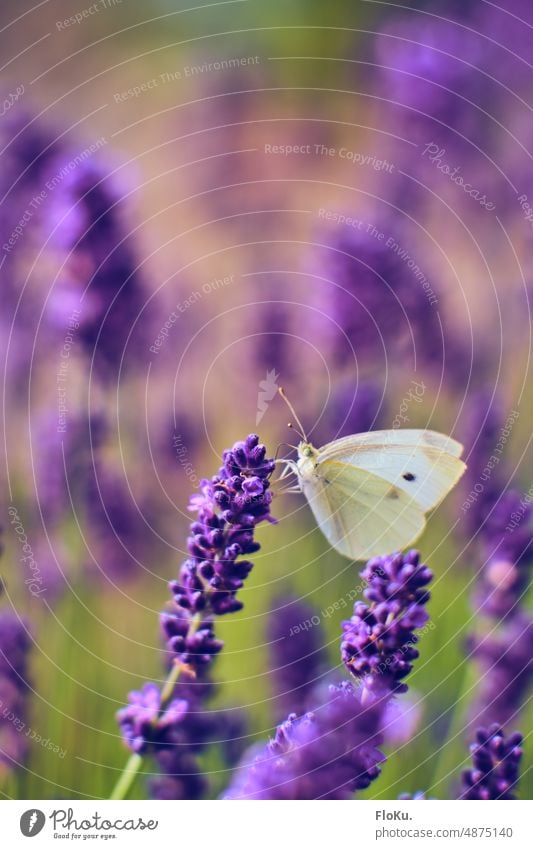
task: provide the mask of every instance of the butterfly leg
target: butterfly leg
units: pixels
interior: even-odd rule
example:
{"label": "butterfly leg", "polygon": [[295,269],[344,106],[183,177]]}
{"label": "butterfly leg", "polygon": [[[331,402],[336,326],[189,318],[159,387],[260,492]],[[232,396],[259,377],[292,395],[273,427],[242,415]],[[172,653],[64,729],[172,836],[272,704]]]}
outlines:
{"label": "butterfly leg", "polygon": [[298,482],[289,486],[288,488],[280,490],[278,494],[295,493],[300,492],[301,489],[298,478],[297,464],[292,460],[276,460],[276,463],[281,463],[285,465],[278,480],[279,481],[285,480],[288,476],[292,474],[296,476]]}
{"label": "butterfly leg", "polygon": [[297,474],[296,463],[292,460],[281,459],[274,462],[284,464],[284,468],[278,480],[282,480],[286,478],[290,474]]}

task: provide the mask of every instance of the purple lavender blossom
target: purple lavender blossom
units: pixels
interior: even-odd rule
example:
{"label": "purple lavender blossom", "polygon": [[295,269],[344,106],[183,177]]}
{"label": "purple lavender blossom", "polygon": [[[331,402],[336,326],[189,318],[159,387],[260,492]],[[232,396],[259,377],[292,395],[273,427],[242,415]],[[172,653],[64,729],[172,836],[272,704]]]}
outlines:
{"label": "purple lavender blossom", "polygon": [[375,39],[378,92],[387,99],[400,105],[394,109],[395,121],[405,124],[410,133],[425,142],[436,136],[441,139],[445,136],[456,145],[461,134],[486,147],[486,138],[482,134],[490,124],[488,117],[492,112],[490,106],[496,89],[478,69],[490,52],[490,44],[471,28],[435,15],[415,15],[396,17]]}
{"label": "purple lavender blossom", "polygon": [[90,540],[101,575],[121,580],[138,573],[142,559],[148,547],[148,522],[141,505],[137,505],[126,481],[116,472],[103,462],[101,454],[97,451],[93,456],[93,465],[87,475],[85,504],[88,528],[87,533]]}
{"label": "purple lavender blossom", "polygon": [[170,656],[170,676],[162,692],[153,684],[146,684],[142,691],[130,694],[130,705],[119,712],[117,717],[126,743],[133,752],[153,755],[161,774],[151,782],[151,792],[157,798],[197,798],[204,794],[205,784],[195,756],[218,731],[223,737],[229,729],[222,710],[213,714],[205,710],[204,704],[212,688],[208,675],[210,663],[224,644],[215,637],[213,617],[240,609],[242,605],[235,597],[254,564],[240,557],[257,551],[260,546],[254,539],[255,526],[263,520],[274,521],[270,513],[272,494],[269,488],[270,477],[275,467],[274,461],[267,459],[265,447],[253,433],[223,454],[223,465],[217,476],[202,482],[199,493],[191,498],[190,509],[197,513],[188,541],[190,556],[182,566],[180,580],[171,583],[174,598],[171,609],[161,614],[161,626]]}
{"label": "purple lavender blossom", "polygon": [[[533,681],[530,646],[533,624],[530,613],[523,610],[523,600],[530,581],[533,552],[532,512],[531,505],[512,489],[500,494],[505,485],[504,464],[498,464],[487,477],[487,472],[480,473],[479,467],[485,468],[489,457],[497,455],[495,447],[505,431],[502,427],[503,417],[500,413],[494,421],[490,415],[488,421],[491,426],[481,430],[482,454],[477,463],[477,475],[485,481],[471,521],[473,529],[479,522],[478,551],[482,561],[473,592],[473,602],[477,617],[477,631],[468,638],[467,647],[479,667],[480,681],[471,710],[471,721],[477,725],[480,721],[486,726],[496,723],[504,725],[514,720],[524,705]],[[480,405],[482,415],[487,405]]]}
{"label": "purple lavender blossom", "polygon": [[380,730],[383,706],[380,700],[365,706],[349,683],[345,683],[337,687],[331,687],[327,701],[318,709],[299,718],[293,713],[277,729],[274,739],[249,762],[244,764],[225,795],[229,799],[349,799],[356,791],[366,788],[380,774],[380,765],[385,759],[378,747],[382,741]]}
{"label": "purple lavender blossom", "polygon": [[[77,335],[102,378],[106,379],[115,374],[120,365],[127,346],[132,347],[131,332],[135,335],[137,351],[141,346],[137,322],[144,308],[145,297],[138,269],[139,264],[123,218],[123,191],[113,178],[93,162],[83,162],[61,176],[61,183],[52,196],[53,206],[49,214],[58,224],[55,237],[58,249],[69,256],[62,277],[53,290],[49,304],[49,316],[53,323],[56,310],[64,323],[63,304],[65,296],[77,292],[80,314]],[[68,157],[64,156],[56,162],[57,174],[68,168]],[[126,357],[123,365],[127,365],[130,359]]]}
{"label": "purple lavender blossom", "polygon": [[32,435],[32,449],[34,461],[36,497],[46,525],[57,525],[67,516],[78,498],[86,500],[92,463],[91,448],[96,449],[101,445],[106,429],[105,419],[97,413],[85,419],[77,412],[73,412],[65,428],[58,426],[57,413],[44,412],[37,418]]}
{"label": "purple lavender blossom", "polygon": [[516,490],[508,490],[497,500],[487,517],[483,526],[481,554],[487,558],[479,572],[474,593],[474,603],[481,612],[497,620],[513,615],[518,609],[529,584],[533,562],[533,506]]}
{"label": "purple lavender blossom", "polygon": [[358,601],[354,606],[354,613],[350,620],[342,622],[343,638],[341,645],[342,659],[350,673],[363,684],[366,691],[380,694],[405,692],[408,686],[402,681],[412,668],[412,662],[419,656],[415,646],[418,641],[415,630],[423,626],[429,618],[425,607],[430,597],[427,586],[434,576],[425,564],[421,564],[418,551],[413,550],[404,555],[399,553],[370,560],[360,576],[369,584],[364,594],[370,604]]}
{"label": "purple lavender blossom", "polygon": [[[463,441],[465,445],[467,469],[461,483],[461,490],[465,498],[464,503],[466,531],[472,535],[482,528],[491,510],[505,488],[505,474],[499,463],[499,455],[495,455],[505,420],[502,402],[489,392],[482,390],[471,395],[468,407],[468,417],[464,429]],[[488,464],[494,456],[498,456],[498,461],[491,463],[490,470]]]}
{"label": "purple lavender blossom", "polygon": [[28,748],[28,739],[23,732],[27,715],[28,675],[28,657],[31,643],[27,628],[16,615],[9,612],[0,612],[0,774],[20,765],[26,759]]}
{"label": "purple lavender blossom", "polygon": [[522,735],[516,732],[506,737],[497,723],[487,728],[479,728],[476,733],[476,740],[470,747],[473,767],[463,773],[460,799],[477,800],[510,800],[517,799],[513,792],[519,779],[519,770],[523,752],[521,747]]}
{"label": "purple lavender blossom", "polygon": [[256,335],[254,342],[254,355],[258,369],[262,372],[267,371],[282,375],[285,382],[294,370],[294,356],[291,357],[291,347],[293,340],[291,332],[291,325],[288,305],[277,298],[275,288],[270,285],[264,293],[265,299],[256,305],[257,314]]}
{"label": "purple lavender blossom", "polygon": [[187,712],[182,722],[175,725],[165,744],[154,749],[153,754],[159,775],[149,781],[149,792],[152,799],[196,799],[204,797],[209,785],[198,757],[201,752],[208,747],[217,747],[227,768],[233,768],[242,754],[246,731],[244,718],[240,711],[231,708],[207,709],[205,703],[212,695],[213,688],[211,684],[195,687],[196,682],[178,684],[175,693],[178,698],[186,698]]}
{"label": "purple lavender blossom", "polygon": [[311,695],[324,673],[326,657],[324,632],[319,623],[313,624],[318,613],[311,605],[297,598],[282,598],[273,601],[273,608],[268,621],[267,633],[271,671],[269,677],[272,682],[276,716],[281,718],[291,712],[302,715],[309,706]]}
{"label": "purple lavender blossom", "polygon": [[149,793],[151,798],[159,800],[195,800],[201,798],[205,795],[207,784],[194,753],[190,751],[190,747],[182,748],[177,744],[159,750],[155,756],[156,763],[159,774],[151,779],[149,783]]}
{"label": "purple lavender blossom", "polygon": [[377,382],[368,380],[355,385],[352,377],[339,381],[334,385],[323,414],[318,423],[312,430],[312,439],[315,444],[324,444],[335,438],[339,438],[356,433],[362,433],[379,428],[383,418],[383,394]]}
{"label": "purple lavender blossom", "polygon": [[129,692],[129,705],[117,712],[117,720],[125,743],[133,753],[151,756],[154,760],[159,774],[149,782],[150,796],[159,799],[196,799],[205,794],[206,782],[202,775],[196,756],[214,732],[214,723],[209,714],[197,712],[199,703],[198,692],[193,697],[186,686],[178,685],[171,700],[162,705],[160,687],[154,683],[149,682],[144,684],[141,690]]}
{"label": "purple lavender blossom", "polygon": [[[3,149],[2,160],[3,165],[0,177],[0,196],[3,200],[0,206],[0,244],[5,245],[12,238],[13,230],[23,216],[33,198],[45,188],[46,179],[49,175],[51,162],[61,147],[50,132],[41,125],[31,120],[31,116],[26,113],[14,120],[12,114],[5,117],[2,128],[0,141]],[[24,242],[19,239],[11,246],[11,250],[4,252],[1,273],[2,292],[5,299],[3,306],[14,308],[20,294],[19,277],[16,271]],[[21,321],[19,330],[24,331]]]}
{"label": "purple lavender blossom", "polygon": [[[318,261],[322,276],[331,282],[328,289],[321,283],[323,294],[317,304],[317,324],[317,330],[326,341],[336,366],[364,367],[393,354],[402,356],[408,351],[431,367],[442,366],[445,348],[435,292],[429,297],[418,277],[425,272],[417,262],[417,248],[404,223],[381,213],[366,221],[361,229],[339,228],[329,237],[329,247],[321,249]],[[320,237],[322,242],[328,240],[327,234]]]}
{"label": "purple lavender blossom", "polygon": [[531,649],[533,637],[533,621],[528,613],[520,612],[505,621],[488,634],[477,634],[470,637],[466,646],[479,666],[480,681],[471,711],[474,722],[487,724],[496,723],[506,725],[514,720],[524,705],[533,682],[533,663]]}
{"label": "purple lavender blossom", "polygon": [[156,684],[149,682],[144,684],[140,691],[132,691],[129,695],[129,705],[118,712],[117,719],[125,741],[133,753],[146,753],[150,748],[168,743],[168,734],[175,729],[176,725],[182,722],[187,712],[188,704],[184,699],[173,699],[163,708],[161,704],[161,690]]}
{"label": "purple lavender blossom", "polygon": [[259,444],[258,436],[251,434],[245,441],[236,443],[231,450],[223,452],[224,463],[217,476],[202,482],[199,495],[192,496],[189,509],[197,513],[197,519],[192,523],[188,544],[190,556],[182,566],[179,580],[171,583],[174,605],[170,612],[162,614],[162,626],[168,640],[169,649],[187,665],[205,664],[222,646],[214,637],[212,615],[221,615],[241,609],[242,604],[236,597],[253,565],[249,560],[241,558],[257,551],[260,547],[254,538],[255,527],[262,521],[274,521],[270,513],[272,494],[269,488],[269,480],[275,466],[274,461],[266,458],[266,446]]}

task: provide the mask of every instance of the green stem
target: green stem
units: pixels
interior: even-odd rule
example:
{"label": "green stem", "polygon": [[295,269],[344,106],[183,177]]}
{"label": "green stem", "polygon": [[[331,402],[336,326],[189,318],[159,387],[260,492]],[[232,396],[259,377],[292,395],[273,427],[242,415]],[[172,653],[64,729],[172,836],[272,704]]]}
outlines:
{"label": "green stem", "polygon": [[129,759],[110,797],[113,800],[121,800],[125,798],[129,791],[135,779],[143,761],[143,757],[139,754],[132,754]]}
{"label": "green stem", "polygon": [[469,664],[463,664],[463,672],[455,698],[455,704],[446,737],[446,745],[442,744],[434,759],[432,774],[428,787],[433,789],[439,785],[444,786],[446,781],[450,781],[457,768],[457,764],[463,760],[458,760],[459,751],[465,751],[463,738],[468,724],[466,719],[469,703],[469,697],[475,690],[478,675],[471,660]]}
{"label": "green stem", "polygon": [[[113,800],[117,800],[124,799],[130,789],[143,761],[143,756],[137,753],[131,755],[118,780],[110,797]],[[160,708],[160,713],[162,713],[172,697],[181,673],[185,667],[182,663],[178,661],[172,667],[163,686],[161,693]],[[188,630],[187,637],[189,638],[193,636],[201,623],[201,616],[197,613],[192,619]]]}

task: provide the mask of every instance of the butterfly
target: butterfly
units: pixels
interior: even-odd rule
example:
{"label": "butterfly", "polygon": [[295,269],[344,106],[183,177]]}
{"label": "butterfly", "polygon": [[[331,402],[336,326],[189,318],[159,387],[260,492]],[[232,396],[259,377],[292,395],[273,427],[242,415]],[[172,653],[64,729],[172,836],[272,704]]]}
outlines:
{"label": "butterfly", "polygon": [[467,467],[460,458],[464,447],[457,441],[436,431],[419,429],[389,429],[357,434],[334,440],[317,449],[309,442],[293,409],[284,393],[280,390],[302,432],[302,440],[297,446],[298,460],[284,460],[286,467],[280,479],[290,472],[296,475],[298,484],[289,491],[303,492],[321,530],[331,545],[342,554],[354,560],[361,560],[403,549],[412,544],[425,529],[427,513],[436,507],[458,482]]}

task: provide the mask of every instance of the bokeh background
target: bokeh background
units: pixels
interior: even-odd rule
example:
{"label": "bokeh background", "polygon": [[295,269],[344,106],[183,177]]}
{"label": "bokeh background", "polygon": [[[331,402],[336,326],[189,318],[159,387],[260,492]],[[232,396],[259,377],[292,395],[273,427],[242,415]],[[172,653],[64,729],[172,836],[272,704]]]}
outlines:
{"label": "bokeh background", "polygon": [[[217,472],[223,448],[257,430],[272,455],[280,442],[293,442],[276,388],[282,384],[316,445],[349,433],[384,427],[431,427],[464,442],[469,470],[461,486],[432,517],[418,547],[435,574],[427,631],[381,777],[363,795],[379,799],[424,789],[437,798],[453,798],[477,718],[499,720],[510,730],[531,730],[528,586],[531,487],[530,266],[533,243],[532,14],[527,1],[401,4],[358,0],[192,3],[123,1],[91,4],[45,1],[38,4],[5,2],[0,13],[2,60],[0,256],[3,435],[2,447],[3,611],[21,626],[15,700],[30,737],[0,718],[0,791],[5,798],[84,798],[108,796],[128,756],[114,718],[130,690],[164,678],[166,657],[157,620],[187,549],[188,501],[202,477]],[[222,792],[243,749],[270,736],[277,721],[324,683],[345,677],[339,655],[340,623],[349,613],[360,567],[330,550],[300,495],[279,495],[272,506],[280,524],[261,526],[254,569],[241,592],[244,610],[216,621],[225,646],[213,669],[216,688],[209,703],[228,723],[199,756],[213,798]],[[531,747],[526,740],[521,798],[532,798]],[[504,587],[513,602],[493,610],[486,602]],[[296,641],[288,632],[304,618],[315,623]],[[144,799],[147,785],[141,776],[131,794]]]}

